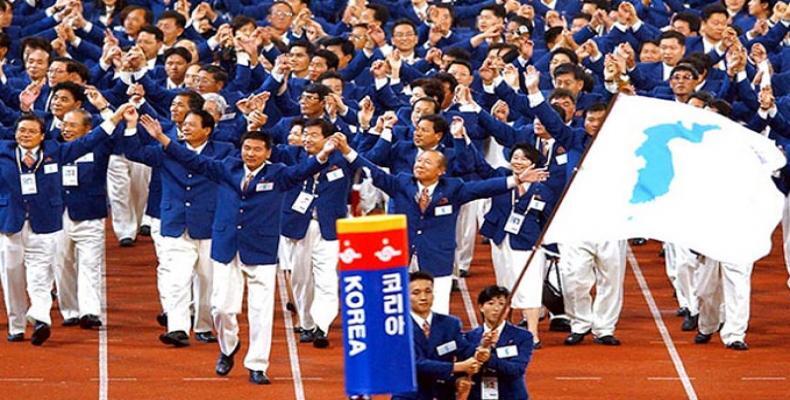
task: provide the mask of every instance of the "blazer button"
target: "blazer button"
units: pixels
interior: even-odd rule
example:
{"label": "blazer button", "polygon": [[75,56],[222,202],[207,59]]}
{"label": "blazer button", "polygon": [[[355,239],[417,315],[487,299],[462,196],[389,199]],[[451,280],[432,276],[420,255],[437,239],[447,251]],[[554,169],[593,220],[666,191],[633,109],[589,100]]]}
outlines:
{"label": "blazer button", "polygon": [[242,228],[241,224],[240,226],[239,224],[237,227],[237,230],[241,230]]}
{"label": "blazer button", "polygon": [[422,230],[418,230],[417,233],[418,235],[422,234]]}
{"label": "blazer button", "polygon": [[192,190],[191,189],[191,187],[187,186],[186,189],[188,191]]}
{"label": "blazer button", "polygon": [[188,207],[192,206],[191,205],[191,203],[189,202],[185,202],[185,206]]}
{"label": "blazer button", "polygon": [[244,212],[244,209],[239,209],[239,212],[242,213]]}
{"label": "blazer button", "polygon": [[192,174],[191,173],[187,175],[188,178],[192,178]]}

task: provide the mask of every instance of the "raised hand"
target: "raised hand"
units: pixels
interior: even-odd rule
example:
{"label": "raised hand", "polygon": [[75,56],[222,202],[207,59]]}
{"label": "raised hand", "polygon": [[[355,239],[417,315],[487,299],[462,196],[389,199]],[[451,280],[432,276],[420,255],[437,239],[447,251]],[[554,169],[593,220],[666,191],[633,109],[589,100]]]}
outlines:
{"label": "raised hand", "polygon": [[539,92],[540,73],[534,66],[530,65],[527,68],[524,74],[525,84],[527,88],[529,93],[532,94]]}
{"label": "raised hand", "polygon": [[450,131],[454,139],[463,139],[466,135],[466,131],[463,118],[458,116],[454,116],[450,125]]}
{"label": "raised hand", "polygon": [[369,96],[367,96],[361,100],[359,104],[360,105],[360,109],[357,115],[359,124],[362,129],[369,129],[375,109],[372,101]]}
{"label": "raised hand", "polygon": [[534,165],[526,168],[522,173],[518,174],[517,181],[521,183],[526,182],[532,183],[537,182],[542,182],[548,179],[550,175],[548,170],[544,168],[538,168]]}

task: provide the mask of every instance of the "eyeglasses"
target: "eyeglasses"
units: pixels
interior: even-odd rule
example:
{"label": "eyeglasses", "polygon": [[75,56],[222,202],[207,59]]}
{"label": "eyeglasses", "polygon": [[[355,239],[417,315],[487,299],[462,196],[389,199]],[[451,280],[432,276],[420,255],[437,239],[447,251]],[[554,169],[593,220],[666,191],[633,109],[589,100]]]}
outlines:
{"label": "eyeglasses", "polygon": [[317,95],[306,94],[302,94],[300,97],[300,99],[304,100],[315,101],[320,101],[320,97]]}
{"label": "eyeglasses", "polygon": [[397,33],[393,34],[393,37],[396,38],[407,38],[417,36],[412,32],[408,33]]}
{"label": "eyeglasses", "polygon": [[689,81],[696,79],[691,75],[681,74],[677,74],[672,76],[671,75],[671,80],[678,81],[684,80]]}
{"label": "eyeglasses", "polygon": [[276,11],[271,14],[278,17],[292,17],[293,15],[293,13],[289,11]]}

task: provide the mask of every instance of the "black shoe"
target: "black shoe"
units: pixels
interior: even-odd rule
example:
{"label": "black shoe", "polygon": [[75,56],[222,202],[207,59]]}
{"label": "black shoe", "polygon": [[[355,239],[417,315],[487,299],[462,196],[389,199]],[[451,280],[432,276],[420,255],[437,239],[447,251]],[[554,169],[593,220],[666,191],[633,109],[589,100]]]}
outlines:
{"label": "black shoe", "polygon": [[460,287],[457,279],[452,279],[452,284],[451,291],[454,292],[460,292]]}
{"label": "black shoe", "polygon": [[168,320],[167,313],[161,313],[156,316],[156,320],[158,324],[159,325],[166,328],[167,326]]}
{"label": "black shoe", "polygon": [[294,333],[301,334],[303,331],[304,330],[300,327],[294,327],[293,329]]}
{"label": "black shoe", "polygon": [[526,319],[523,319],[516,325],[525,329],[528,327],[528,323]]}
{"label": "black shoe", "polygon": [[604,335],[606,336],[597,337],[593,339],[594,344],[598,344],[610,346],[617,346],[621,345],[621,343],[617,338],[612,335]]}
{"label": "black shoe", "polygon": [[151,234],[151,230],[150,226],[146,225],[142,225],[139,229],[138,233],[139,235],[149,237]]}
{"label": "black shoe", "polygon": [[682,308],[678,308],[675,314],[675,316],[680,317],[685,317],[689,315],[690,315],[690,313],[689,309],[685,307],[680,307]]}
{"label": "black shoe", "polygon": [[576,345],[582,342],[585,336],[586,336],[591,333],[588,331],[584,333],[572,333],[564,340],[564,344],[569,346]]}
{"label": "black shoe", "polygon": [[234,365],[234,357],[240,348],[240,341],[236,347],[231,353],[230,355],[224,355],[221,351],[217,361],[215,371],[217,375],[224,376],[228,374],[232,369]]}
{"label": "black shoe", "polygon": [[687,315],[684,319],[684,320],[681,327],[682,331],[693,331],[697,329],[698,323],[698,319],[699,315],[690,316],[692,315]]}
{"label": "black shoe", "polygon": [[470,273],[470,271],[468,270],[460,269],[459,272],[459,276],[463,278],[465,278],[469,277]]}
{"label": "black shoe", "polygon": [[56,289],[52,289],[50,292],[52,301],[55,302],[57,301],[57,298],[58,294]]}
{"label": "black shoe", "polygon": [[69,318],[64,320],[61,325],[65,327],[67,327],[76,326],[80,324],[80,319],[75,317],[76,318]]}
{"label": "black shoe", "polygon": [[726,345],[726,348],[738,351],[743,351],[750,350],[748,346],[745,342],[741,341],[736,341]]}
{"label": "black shoe", "polygon": [[210,331],[206,332],[196,332],[195,335],[195,339],[203,343],[216,343],[217,341],[217,337]]}
{"label": "black shoe", "polygon": [[249,381],[254,384],[261,385],[267,385],[271,383],[265,372],[261,371],[256,371],[250,370],[249,373]]}
{"label": "black shoe", "polygon": [[36,320],[33,333],[31,337],[31,344],[37,346],[41,346],[49,338],[51,334],[51,330],[49,325],[40,321]]}
{"label": "black shoe", "polygon": [[639,246],[644,245],[647,241],[646,239],[642,238],[635,238],[630,240],[631,244],[632,245]]}
{"label": "black shoe", "polygon": [[130,238],[124,238],[119,241],[120,248],[121,247],[132,247],[134,244],[134,240]]}
{"label": "black shoe", "polygon": [[700,332],[698,332],[695,336],[693,341],[697,344],[704,344],[708,343],[711,339],[712,338],[712,334],[704,334]]}
{"label": "black shoe", "polygon": [[542,347],[542,342],[540,341],[538,341],[533,343],[533,348],[534,350],[541,349]]}
{"label": "black shoe", "polygon": [[300,336],[300,342],[303,343],[310,343],[314,342],[315,338],[315,329],[311,330],[302,329]]}
{"label": "black shoe", "polygon": [[79,322],[81,329],[89,329],[101,327],[102,323],[98,316],[91,314],[87,314],[80,318]]}
{"label": "black shoe", "polygon": [[286,307],[287,311],[288,311],[292,313],[298,312],[297,311],[295,304],[289,301],[288,303],[287,301]]}
{"label": "black shoe", "polygon": [[327,348],[329,345],[329,340],[326,333],[325,333],[319,328],[315,329],[313,345],[316,348]]}
{"label": "black shoe", "polygon": [[159,338],[161,342],[168,345],[172,345],[176,347],[184,347],[189,346],[189,338],[185,331],[173,331],[160,335]]}
{"label": "black shoe", "polygon": [[571,332],[571,328],[569,319],[564,318],[555,318],[550,321],[550,325],[549,330],[555,332]]}
{"label": "black shoe", "polygon": [[9,333],[7,336],[7,341],[10,342],[20,342],[24,341],[24,333],[12,334]]}

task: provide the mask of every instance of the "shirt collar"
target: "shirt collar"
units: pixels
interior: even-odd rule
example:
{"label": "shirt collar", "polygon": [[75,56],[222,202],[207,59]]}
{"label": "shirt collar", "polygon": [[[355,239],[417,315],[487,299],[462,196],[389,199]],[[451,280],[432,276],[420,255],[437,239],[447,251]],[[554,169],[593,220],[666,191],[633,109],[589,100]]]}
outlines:
{"label": "shirt collar", "polygon": [[62,129],[63,121],[58,118],[53,116],[53,120],[51,126],[50,125],[50,130],[55,129]]}
{"label": "shirt collar", "polygon": [[428,315],[426,319],[425,317],[424,319],[415,313],[411,311],[410,312],[410,313],[413,319],[418,325],[418,326],[422,327],[426,321],[428,323],[429,327],[432,326],[432,318],[433,314],[431,311]]}
{"label": "shirt collar", "polygon": [[[504,328],[506,321],[502,320],[500,323],[494,330],[497,334],[499,336],[500,336]],[[484,334],[489,332],[493,330],[485,323],[483,323],[484,330]]]}
{"label": "shirt collar", "polygon": [[35,156],[38,154],[40,147],[41,146],[37,146],[29,150],[21,147],[22,146],[18,146],[19,149],[22,157],[29,151]]}
{"label": "shirt collar", "polygon": [[198,146],[199,147],[195,147],[191,146],[187,141],[185,144],[187,148],[188,149],[194,151],[199,154],[201,153],[206,146],[208,142],[209,141],[205,141],[205,142]]}
{"label": "shirt collar", "polygon": [[258,175],[258,173],[270,162],[267,162],[269,161],[265,162],[260,166],[251,172],[248,167],[244,163],[244,173],[245,177],[251,173],[252,173],[253,177]]}
{"label": "shirt collar", "polygon": [[417,180],[418,190],[418,194],[420,193],[426,188],[428,189],[428,195],[429,197],[433,195],[435,189],[438,184],[439,181],[437,180],[438,181],[426,187],[423,184],[418,181]]}

